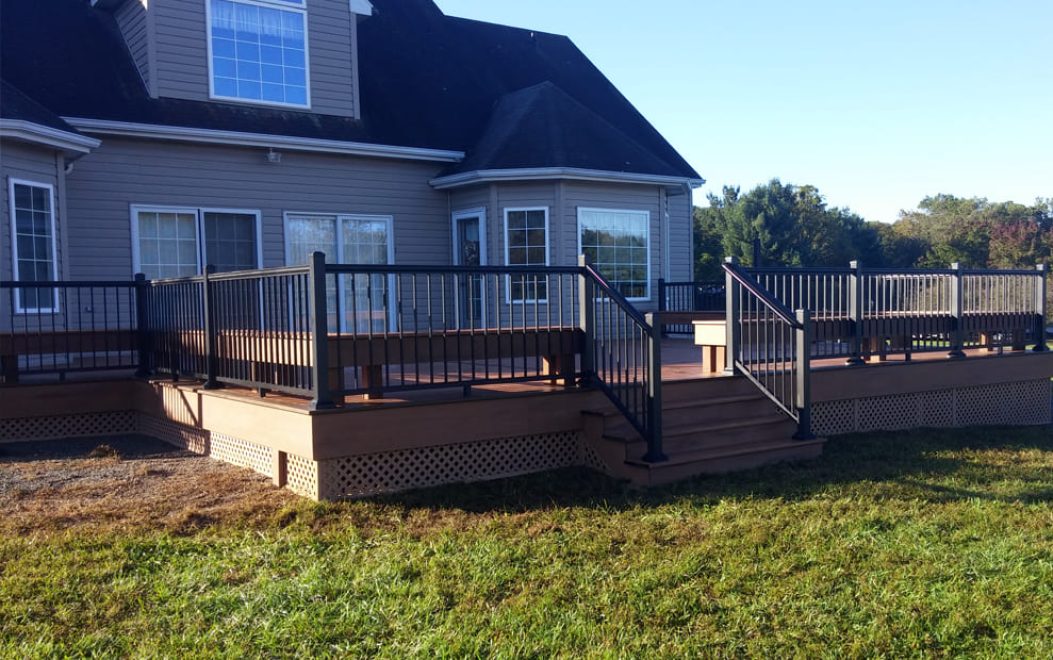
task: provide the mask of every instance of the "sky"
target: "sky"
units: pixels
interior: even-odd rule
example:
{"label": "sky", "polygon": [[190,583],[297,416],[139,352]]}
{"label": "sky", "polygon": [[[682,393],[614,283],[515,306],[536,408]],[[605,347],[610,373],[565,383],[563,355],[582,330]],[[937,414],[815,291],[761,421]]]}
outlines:
{"label": "sky", "polygon": [[800,0],[796,2],[762,0],[436,0],[446,14],[568,35],[708,182],[695,196],[702,206],[707,193],[720,193],[724,185],[742,186],[743,191],[776,177],[787,183],[815,185],[832,206],[848,207],[869,220],[893,222],[901,209],[914,209],[924,197],[941,193],[1031,203],[1038,197],[1053,197],[1053,0]]}

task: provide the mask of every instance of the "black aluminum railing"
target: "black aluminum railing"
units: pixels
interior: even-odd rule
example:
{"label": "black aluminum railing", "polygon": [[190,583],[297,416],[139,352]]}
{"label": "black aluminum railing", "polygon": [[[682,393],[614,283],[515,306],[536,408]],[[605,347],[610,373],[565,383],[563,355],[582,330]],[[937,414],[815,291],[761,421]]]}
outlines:
{"label": "black aluminum railing", "polygon": [[812,330],[810,311],[803,308],[792,311],[773,296],[748,272],[730,259],[724,266],[727,286],[726,313],[728,370],[745,375],[772,401],[798,424],[797,439],[812,439],[810,386]]}
{"label": "black aluminum railing", "polygon": [[[719,313],[725,310],[725,281],[694,281],[670,282],[660,278],[658,282],[658,298],[659,312],[680,312],[684,313],[699,312]],[[689,323],[669,322],[664,324],[664,331],[668,334],[693,334],[693,326]]]}
{"label": "black aluminum railing", "polygon": [[131,370],[139,367],[139,297],[142,289],[133,281],[97,282],[0,282],[0,374],[5,382],[16,382],[21,374],[56,374],[63,379],[69,373]]}
{"label": "black aluminum railing", "polygon": [[121,369],[203,381],[206,388],[230,385],[311,397],[313,409],[331,408],[354,394],[371,398],[423,389],[488,386],[519,382],[547,382],[570,387],[586,385],[600,388],[648,442],[647,460],[661,460],[661,362],[659,341],[652,324],[585,262],[573,267],[444,267],[326,264],[322,253],[315,253],[307,266],[218,273],[209,268],[200,276],[151,281],[138,277],[132,282],[0,284],[7,311],[0,318],[0,355],[5,383],[16,382],[20,374],[46,374],[85,370]]}

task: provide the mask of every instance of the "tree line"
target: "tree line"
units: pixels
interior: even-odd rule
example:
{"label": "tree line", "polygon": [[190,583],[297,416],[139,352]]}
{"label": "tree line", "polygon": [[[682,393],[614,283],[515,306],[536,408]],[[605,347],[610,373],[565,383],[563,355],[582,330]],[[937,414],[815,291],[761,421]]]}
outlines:
{"label": "tree line", "polygon": [[828,206],[816,186],[783,184],[777,178],[744,194],[738,187],[724,187],[721,196],[710,194],[708,208],[695,207],[695,230],[696,280],[722,279],[721,264],[726,256],[734,256],[751,265],[755,242],[759,242],[761,260],[768,265],[844,266],[856,259],[871,267],[945,268],[956,261],[967,267],[1000,268],[1032,268],[1038,263],[1053,262],[1053,198],[1036,200],[1032,206],[1013,202],[992,202],[983,198],[962,198],[944,194],[923,198],[916,210],[902,211],[895,223],[869,222],[847,209]]}

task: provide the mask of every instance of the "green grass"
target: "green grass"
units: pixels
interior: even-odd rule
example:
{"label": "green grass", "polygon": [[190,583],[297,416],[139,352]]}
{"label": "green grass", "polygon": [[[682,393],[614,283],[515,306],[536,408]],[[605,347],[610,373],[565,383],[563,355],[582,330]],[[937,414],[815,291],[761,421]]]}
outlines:
{"label": "green grass", "polygon": [[302,501],[253,523],[222,523],[181,535],[149,528],[91,536],[72,531],[0,538],[0,654],[12,657],[78,654],[231,656],[235,655],[532,656],[920,656],[1053,657],[1053,432],[1048,429],[982,430],[867,435],[833,439],[821,461],[706,479],[642,494],[581,470],[432,491],[379,501],[320,505]]}

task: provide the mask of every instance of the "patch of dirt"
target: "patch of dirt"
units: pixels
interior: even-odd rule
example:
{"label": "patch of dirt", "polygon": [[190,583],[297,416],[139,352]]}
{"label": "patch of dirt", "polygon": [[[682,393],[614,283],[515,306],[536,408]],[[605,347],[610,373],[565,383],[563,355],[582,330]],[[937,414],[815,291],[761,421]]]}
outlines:
{"label": "patch of dirt", "polygon": [[265,476],[191,453],[147,437],[130,436],[43,442],[0,444],[0,534],[9,535],[39,532],[156,530],[190,534],[219,525],[230,526],[251,525],[272,519],[283,509],[300,501],[296,495],[273,486]]}

